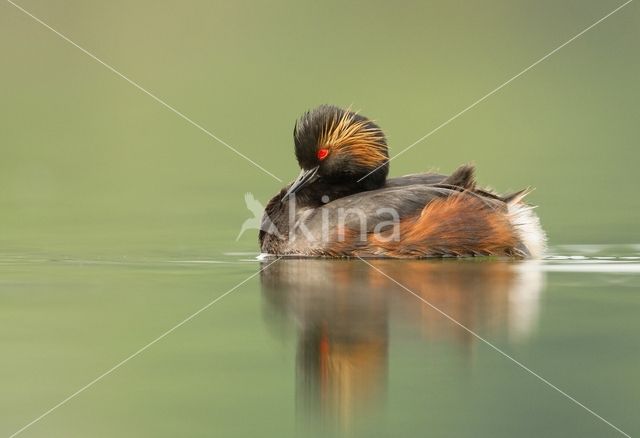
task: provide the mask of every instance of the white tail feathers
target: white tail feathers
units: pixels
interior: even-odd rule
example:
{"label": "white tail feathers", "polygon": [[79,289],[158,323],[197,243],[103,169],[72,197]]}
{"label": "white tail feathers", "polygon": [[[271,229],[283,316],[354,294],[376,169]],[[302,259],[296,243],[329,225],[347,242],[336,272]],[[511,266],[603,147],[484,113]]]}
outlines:
{"label": "white tail feathers", "polygon": [[523,245],[524,245],[532,258],[542,258],[546,249],[546,235],[542,229],[539,217],[533,212],[534,207],[523,203],[522,199],[528,192],[527,190],[520,195],[511,200],[508,204],[508,209],[509,219]]}

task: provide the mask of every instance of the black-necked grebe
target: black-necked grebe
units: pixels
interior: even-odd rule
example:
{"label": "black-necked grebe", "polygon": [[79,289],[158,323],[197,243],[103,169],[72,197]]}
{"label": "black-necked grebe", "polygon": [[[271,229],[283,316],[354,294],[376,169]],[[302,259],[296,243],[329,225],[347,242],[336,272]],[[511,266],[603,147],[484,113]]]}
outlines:
{"label": "black-necked grebe", "polygon": [[464,165],[449,176],[431,173],[416,174],[387,179],[389,163],[386,139],[379,126],[364,116],[332,106],[323,105],[304,114],[297,122],[294,129],[295,154],[302,171],[296,180],[284,188],[268,203],[263,218],[259,239],[262,253],[286,256],[351,257],[386,257],[399,258],[489,256],[538,257],[544,252],[545,235],[531,206],[522,202],[527,190],[504,196],[476,187],[473,166]]}

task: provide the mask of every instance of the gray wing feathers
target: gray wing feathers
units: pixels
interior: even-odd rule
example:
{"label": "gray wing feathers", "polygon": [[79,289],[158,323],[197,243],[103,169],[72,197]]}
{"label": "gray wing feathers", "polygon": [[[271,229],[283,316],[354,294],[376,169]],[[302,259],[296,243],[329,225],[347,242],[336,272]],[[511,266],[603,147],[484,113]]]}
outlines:
{"label": "gray wing feathers", "polygon": [[[445,198],[458,191],[445,188],[432,187],[423,185],[409,185],[411,186],[394,187],[364,192],[338,199],[322,207],[303,212],[299,220],[307,232],[313,236],[315,241],[323,241],[323,234],[336,232],[342,229],[360,230],[370,232],[375,230],[377,226],[390,221],[396,221],[420,214],[423,208],[435,199]],[[301,234],[303,230],[296,230],[296,234]],[[303,240],[307,240],[303,235],[299,235]]]}

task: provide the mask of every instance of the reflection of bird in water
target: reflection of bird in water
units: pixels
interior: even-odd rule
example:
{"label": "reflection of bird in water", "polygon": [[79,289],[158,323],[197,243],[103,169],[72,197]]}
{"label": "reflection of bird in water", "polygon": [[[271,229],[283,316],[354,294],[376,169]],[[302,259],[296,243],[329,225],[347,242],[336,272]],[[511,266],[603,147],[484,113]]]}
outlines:
{"label": "reflection of bird in water", "polygon": [[295,320],[298,324],[297,369],[297,400],[300,410],[309,413],[318,413],[324,418],[340,418],[344,424],[355,414],[354,410],[368,400],[378,400],[386,378],[387,345],[387,297],[379,290],[370,290],[366,285],[369,269],[359,261],[344,261],[336,264],[325,260],[281,260],[262,272],[263,291],[272,316],[277,315]]}
{"label": "reflection of bird in water", "polygon": [[[542,285],[542,274],[533,268],[538,262],[513,263],[490,261],[471,261],[467,263],[458,263],[447,261],[435,261],[431,263],[423,263],[419,261],[409,261],[399,264],[384,260],[377,260],[370,263],[432,305],[471,330],[494,335],[506,333],[510,339],[516,341],[527,336],[533,328],[538,310],[538,298]],[[388,288],[396,287],[402,293],[396,298],[403,308],[402,312],[407,315],[414,326],[418,320],[424,336],[429,339],[440,339],[451,336],[470,341],[474,338],[471,333],[463,329],[454,329],[450,320],[434,311],[431,307],[400,288],[378,271],[372,269],[371,275]]]}
{"label": "reflection of bird in water", "polygon": [[[358,260],[310,260],[282,259],[263,271],[261,279],[266,314],[272,323],[294,321],[298,338],[297,351],[297,404],[301,410],[323,421],[336,422],[346,428],[354,417],[378,406],[385,393],[391,324],[413,327],[428,342],[452,342],[463,347],[463,351],[472,352],[474,337],[410,294],[380,273]],[[542,286],[542,273],[526,264],[493,261],[479,262],[369,260],[371,264],[471,330],[480,332],[484,336],[501,336],[505,331],[511,340],[523,339],[534,329],[537,316],[538,297]],[[458,360],[468,361],[470,356],[464,353]]]}

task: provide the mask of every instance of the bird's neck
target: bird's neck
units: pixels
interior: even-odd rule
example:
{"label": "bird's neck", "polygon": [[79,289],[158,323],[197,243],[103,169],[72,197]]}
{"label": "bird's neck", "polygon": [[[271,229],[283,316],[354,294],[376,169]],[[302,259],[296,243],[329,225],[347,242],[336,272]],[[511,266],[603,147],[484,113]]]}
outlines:
{"label": "bird's neck", "polygon": [[295,193],[295,208],[316,208],[340,198],[362,192],[380,188],[384,185],[384,181],[380,182],[373,179],[364,179],[359,182],[352,178],[348,181],[340,180],[331,180],[321,179],[304,186]]}

